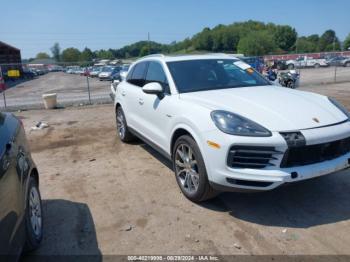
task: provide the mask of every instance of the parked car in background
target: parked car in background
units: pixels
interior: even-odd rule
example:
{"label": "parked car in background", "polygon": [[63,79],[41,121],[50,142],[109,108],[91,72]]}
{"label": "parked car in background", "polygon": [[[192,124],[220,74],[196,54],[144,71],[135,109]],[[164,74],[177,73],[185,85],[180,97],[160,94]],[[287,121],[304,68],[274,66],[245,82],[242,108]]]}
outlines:
{"label": "parked car in background", "polygon": [[300,68],[311,67],[317,68],[321,67],[325,67],[329,66],[329,65],[326,60],[327,59],[315,59],[311,57],[303,56],[301,57],[300,57],[295,60],[287,60],[286,63],[288,69]]}
{"label": "parked car in background", "polygon": [[326,62],[333,66],[339,66],[350,67],[350,57],[340,56],[335,57],[331,58]]}
{"label": "parked car in background", "polygon": [[100,74],[103,67],[93,67],[90,72],[90,77],[95,78],[93,77],[98,77],[99,73]]}
{"label": "parked car in background", "polygon": [[121,68],[120,66],[114,67],[111,66],[107,66],[103,68],[98,76],[100,81],[111,80],[112,80],[114,74],[115,78],[116,76],[120,72]]}
{"label": "parked car in background", "polygon": [[270,62],[271,64],[271,68],[273,69],[282,70],[286,70],[288,68],[285,60],[274,60]]}
{"label": "parked car in background", "polygon": [[24,129],[20,120],[10,113],[0,113],[0,233],[0,257],[6,261],[6,258],[1,255],[19,256],[22,251],[29,251],[37,248],[42,240],[43,232],[42,206],[39,188],[39,176],[38,171],[32,159],[26,139]]}
{"label": "parked car in background", "polygon": [[128,64],[124,64],[122,67],[121,71],[120,72],[120,81],[124,81],[126,78],[128,71],[130,67],[130,65]]}
{"label": "parked car in background", "polygon": [[208,55],[168,56],[154,55],[143,58],[134,63],[129,71],[126,81],[121,82],[115,92],[115,105],[117,132],[121,141],[128,142],[139,137],[172,161],[177,182],[184,195],[189,199],[196,202],[203,201],[212,197],[219,191],[251,190],[256,191],[270,190],[286,184],[322,176],[350,167],[350,113],[336,100],[320,95],[272,85],[261,75],[249,65],[230,55],[212,54]]}
{"label": "parked car in background", "polygon": [[33,71],[27,68],[23,68],[22,73],[22,78],[25,79],[33,79],[36,75]]}
{"label": "parked car in background", "polygon": [[260,73],[262,73],[264,68],[264,61],[263,57],[241,57],[240,59],[251,66],[253,68]]}

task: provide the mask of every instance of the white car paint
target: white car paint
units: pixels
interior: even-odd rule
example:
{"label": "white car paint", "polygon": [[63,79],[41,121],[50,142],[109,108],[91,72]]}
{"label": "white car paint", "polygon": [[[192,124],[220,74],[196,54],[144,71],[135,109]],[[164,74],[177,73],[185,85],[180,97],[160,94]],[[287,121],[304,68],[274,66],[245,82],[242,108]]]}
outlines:
{"label": "white car paint", "polygon": [[286,61],[286,64],[290,69],[292,65],[294,67],[292,68],[310,67],[324,67],[329,66],[329,65],[326,60],[327,59],[315,59],[311,57],[303,56],[305,57],[300,57],[296,60],[290,60]]}
{"label": "white car paint", "polygon": [[[122,106],[129,127],[141,134],[144,139],[164,153],[171,157],[171,149],[173,134],[180,128],[185,130],[192,135],[199,147],[205,163],[209,181],[214,185],[224,186],[225,189],[234,188],[257,190],[269,190],[288,182],[293,182],[331,173],[349,167],[350,152],[348,152],[337,158],[312,164],[287,168],[280,167],[284,154],[288,148],[287,142],[279,132],[298,131],[305,137],[306,145],[312,145],[329,142],[350,137],[350,123],[347,116],[324,96],[275,86],[268,86],[248,87],[186,93],[179,94],[166,62],[181,61],[197,59],[233,59],[231,55],[211,54],[210,55],[178,56],[149,56],[135,62],[131,67],[130,72],[135,64],[144,61],[155,61],[161,64],[166,75],[171,94],[166,94],[161,99],[155,95],[144,93],[142,89],[124,81],[119,84],[115,94],[115,106]],[[276,166],[269,166],[261,169],[247,168],[232,168],[227,165],[228,152],[233,145],[258,146],[273,146],[279,153],[272,162]],[[272,135],[268,137],[254,137],[231,135],[224,133],[217,128],[210,115],[213,110],[225,110],[245,117],[261,125],[269,130]],[[265,187],[250,185],[234,185],[228,182],[227,178],[248,181],[268,182],[272,184]],[[208,141],[213,141],[220,145],[219,149],[208,146]],[[290,177],[293,172],[299,173],[297,178]]]}

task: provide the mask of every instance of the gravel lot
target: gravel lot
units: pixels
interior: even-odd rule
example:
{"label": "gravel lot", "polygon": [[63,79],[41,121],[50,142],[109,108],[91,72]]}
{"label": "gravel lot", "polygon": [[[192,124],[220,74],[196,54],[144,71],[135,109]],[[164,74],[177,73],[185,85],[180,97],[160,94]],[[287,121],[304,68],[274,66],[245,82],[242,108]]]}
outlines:
{"label": "gravel lot", "polygon": [[[40,185],[44,201],[45,221],[44,239],[41,247],[35,254],[101,254],[105,255],[126,254],[248,254],[263,255],[304,254],[310,255],[350,254],[350,171],[345,171],[320,178],[280,188],[271,192],[250,194],[236,193],[224,193],[216,199],[200,205],[194,204],[185,199],[178,188],[171,168],[171,164],[142,142],[131,144],[122,144],[116,137],[113,105],[100,105],[47,111],[43,110],[34,110],[17,113],[23,120],[31,146],[33,156],[39,168],[41,179]],[[334,85],[309,88],[313,91],[332,95],[338,98],[350,109],[349,84]],[[30,128],[38,121],[46,121],[51,126],[47,129],[30,132]]]}
{"label": "gravel lot", "polygon": [[[89,102],[87,78],[83,76],[63,73],[64,72],[52,72],[28,81],[18,83],[13,87],[7,90],[6,91],[6,98],[7,106],[11,108],[32,108],[43,107],[42,95],[49,93],[58,93],[57,101],[61,105],[85,103]],[[110,81],[105,81],[102,82],[95,78],[89,78],[89,82],[91,94],[91,98],[93,102],[98,102],[111,101],[109,94],[110,92]],[[4,106],[2,95],[0,97],[0,109]]]}

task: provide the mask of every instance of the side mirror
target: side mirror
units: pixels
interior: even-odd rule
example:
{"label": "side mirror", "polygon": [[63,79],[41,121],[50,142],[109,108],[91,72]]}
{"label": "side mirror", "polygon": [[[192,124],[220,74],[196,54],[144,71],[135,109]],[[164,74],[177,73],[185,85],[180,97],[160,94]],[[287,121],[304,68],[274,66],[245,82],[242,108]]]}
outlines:
{"label": "side mirror", "polygon": [[144,85],[142,89],[144,93],[148,94],[152,94],[159,95],[163,93],[163,91],[164,91],[162,86],[157,82],[151,82],[153,83],[149,83],[145,85]]}

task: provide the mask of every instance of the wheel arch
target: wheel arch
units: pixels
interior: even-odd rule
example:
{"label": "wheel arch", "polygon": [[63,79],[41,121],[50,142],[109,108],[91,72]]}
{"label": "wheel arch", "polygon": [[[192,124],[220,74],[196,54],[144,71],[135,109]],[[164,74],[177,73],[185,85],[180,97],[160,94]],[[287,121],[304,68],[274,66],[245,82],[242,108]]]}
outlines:
{"label": "wheel arch", "polygon": [[174,146],[178,138],[184,135],[188,135],[194,139],[201,151],[202,151],[202,147],[200,142],[199,144],[200,139],[196,134],[194,130],[190,127],[185,125],[182,125],[175,127],[172,133],[171,139],[170,142],[170,154],[172,158],[173,156],[173,152]]}
{"label": "wheel arch", "polygon": [[36,167],[35,167],[31,170],[30,177],[33,177],[35,180],[38,186],[39,186],[39,173]]}

